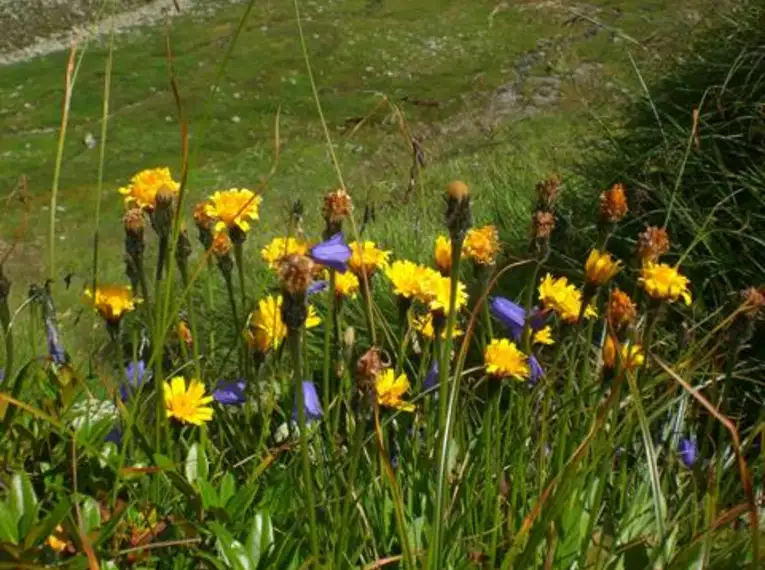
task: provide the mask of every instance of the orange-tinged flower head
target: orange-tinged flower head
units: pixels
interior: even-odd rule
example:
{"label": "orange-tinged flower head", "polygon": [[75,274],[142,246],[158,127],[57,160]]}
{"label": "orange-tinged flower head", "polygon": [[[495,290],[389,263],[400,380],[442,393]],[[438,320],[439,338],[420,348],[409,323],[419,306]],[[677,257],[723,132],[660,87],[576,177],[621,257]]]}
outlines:
{"label": "orange-tinged flower head", "polygon": [[[449,312],[451,288],[451,278],[442,276],[438,272],[431,270],[423,271],[419,294],[416,298],[427,305],[431,311],[440,311],[445,314]],[[457,288],[457,294],[455,300],[455,310],[459,311],[468,304],[468,296],[465,284],[458,281]]]}
{"label": "orange-tinged flower head", "polygon": [[448,236],[438,235],[435,242],[434,255],[435,263],[440,272],[444,275],[449,275],[451,271],[452,257],[452,248],[450,240]]}
{"label": "orange-tinged flower head", "polygon": [[45,542],[47,546],[57,553],[60,553],[67,549],[68,543],[65,532],[63,528],[59,523],[56,527],[54,532],[47,537]]}
{"label": "orange-tinged flower head", "polygon": [[279,277],[282,289],[292,295],[300,295],[306,293],[313,280],[314,264],[312,259],[304,255],[291,254],[285,257],[280,261],[279,268]]}
{"label": "orange-tinged flower head", "polygon": [[659,264],[651,262],[646,262],[641,269],[639,282],[645,291],[654,299],[670,302],[674,302],[681,298],[687,306],[691,304],[691,294],[688,287],[690,282],[688,278],[680,274],[676,268],[667,264]]}
{"label": "orange-tinged flower head", "polygon": [[[560,316],[563,321],[569,324],[577,322],[582,305],[582,296],[581,291],[567,281],[566,277],[554,278],[548,273],[540,284],[538,289],[540,300],[545,307],[554,311]],[[584,318],[592,318],[597,316],[597,311],[590,305],[585,308],[584,313]]]}
{"label": "orange-tinged flower head", "polygon": [[499,242],[497,230],[494,225],[488,225],[481,228],[474,228],[467,231],[463,245],[462,253],[467,259],[471,259],[476,263],[482,265],[493,265],[496,259],[499,249]]}
{"label": "orange-tinged flower head", "polygon": [[539,210],[534,213],[532,220],[532,238],[539,240],[544,240],[549,239],[555,228],[555,219],[554,214],[548,211]]}
{"label": "orange-tinged flower head", "polygon": [[208,404],[213,401],[213,397],[205,394],[204,385],[198,380],[192,379],[187,388],[185,378],[178,376],[163,384],[163,392],[165,408],[168,418],[173,418],[180,422],[200,426],[212,419],[213,410]]}
{"label": "orange-tinged flower head", "polygon": [[137,207],[149,212],[153,211],[156,205],[157,193],[162,189],[177,195],[180,187],[179,183],[173,180],[168,167],[143,170],[132,177],[130,183],[126,186],[119,189],[119,193],[125,196],[124,201],[126,207]]}
{"label": "orange-tinged flower head", "polygon": [[132,292],[132,288],[128,286],[116,285],[99,285],[96,289],[94,294],[91,288],[87,288],[85,292],[86,297],[90,300],[93,306],[107,322],[114,324],[119,323],[122,318],[125,314],[134,310],[136,305],[142,301],[134,297]]}
{"label": "orange-tinged flower head", "polygon": [[765,308],[765,290],[762,288],[750,287],[741,292],[742,308],[745,316],[751,319],[759,319],[762,315]]}
{"label": "orange-tinged flower head", "polygon": [[215,221],[215,219],[208,214],[208,211],[212,206],[209,201],[202,201],[195,205],[193,213],[193,219],[198,228],[208,231],[212,231]]}
{"label": "orange-tinged flower head", "polygon": [[352,254],[349,260],[349,267],[355,274],[360,275],[364,271],[370,276],[375,270],[387,267],[390,252],[378,248],[374,242],[370,241],[358,242],[355,241],[349,244]]}
{"label": "orange-tinged flower head", "polygon": [[378,374],[375,381],[375,390],[378,404],[382,406],[393,408],[398,410],[410,412],[414,411],[415,407],[412,403],[402,400],[402,396],[409,390],[410,385],[407,376],[403,373],[396,377],[393,369],[387,368]]}
{"label": "orange-tinged flower head", "polygon": [[611,280],[615,275],[619,273],[622,267],[621,262],[614,260],[610,253],[593,249],[589,255],[585,265],[585,273],[587,282],[591,285],[596,286],[602,286]]}
{"label": "orange-tinged flower head", "polygon": [[262,201],[261,197],[254,194],[251,190],[234,188],[228,190],[216,191],[210,198],[205,210],[208,216],[217,220],[215,229],[220,232],[226,229],[230,231],[235,228],[245,233],[250,230],[250,221],[257,221],[259,217],[259,208]]}
{"label": "orange-tinged flower head", "polygon": [[552,329],[549,325],[540,329],[535,332],[532,338],[532,344],[538,344],[547,345],[549,346],[555,344],[555,341],[552,335]]}
{"label": "orange-tinged flower head", "polygon": [[486,347],[484,355],[485,364],[487,373],[493,376],[502,378],[511,377],[517,380],[525,380],[529,378],[530,370],[528,362],[528,358],[523,352],[519,350],[515,343],[503,338],[504,339],[493,339],[490,344]]}
{"label": "orange-tinged flower head", "polygon": [[615,184],[608,190],[603,192],[600,196],[600,209],[601,217],[612,223],[618,222],[624,218],[628,212],[628,204],[624,187],[620,184]]}
{"label": "orange-tinged flower head", "polygon": [[220,258],[228,256],[231,252],[233,246],[230,238],[228,234],[224,232],[220,232],[215,235],[212,244],[211,251],[216,257]]}
{"label": "orange-tinged flower head", "polygon": [[549,176],[546,180],[537,183],[536,188],[537,196],[539,204],[548,210],[551,210],[558,196],[559,189],[561,182],[559,175],[554,174]]}
{"label": "orange-tinged flower head", "polygon": [[637,313],[635,304],[629,296],[629,295],[618,288],[614,288],[610,294],[607,309],[607,318],[612,327],[617,330],[635,321]]}
{"label": "orange-tinged flower head", "polygon": [[[619,346],[619,358],[623,369],[629,371],[633,370],[642,366],[646,360],[642,346],[638,345],[633,345],[628,342]],[[606,338],[603,348],[603,362],[605,367],[609,369],[615,368],[617,363],[617,348],[618,342],[609,333]]]}
{"label": "orange-tinged flower head", "polygon": [[322,212],[325,219],[328,223],[337,224],[350,215],[352,211],[352,201],[350,196],[344,188],[339,188],[325,194]]}
{"label": "orange-tinged flower head", "polygon": [[668,233],[666,229],[654,226],[647,226],[644,232],[640,233],[638,237],[638,254],[643,262],[658,262],[661,256],[667,253],[670,248],[670,241]]}
{"label": "orange-tinged flower head", "polygon": [[274,237],[261,251],[261,256],[271,269],[278,269],[280,260],[285,257],[291,255],[306,255],[309,249],[310,245],[307,241],[298,238],[290,237],[286,238],[280,237]]}
{"label": "orange-tinged flower head", "polygon": [[335,273],[335,293],[337,297],[342,297],[355,298],[360,285],[358,277],[350,271],[343,273]]}

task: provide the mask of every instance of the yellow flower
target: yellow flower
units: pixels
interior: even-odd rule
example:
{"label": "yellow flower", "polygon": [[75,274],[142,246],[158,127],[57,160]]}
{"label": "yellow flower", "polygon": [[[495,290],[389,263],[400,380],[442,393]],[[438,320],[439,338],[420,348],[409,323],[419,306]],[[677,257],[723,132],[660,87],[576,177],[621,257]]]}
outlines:
{"label": "yellow flower", "polygon": [[445,275],[449,275],[451,271],[452,253],[451,241],[447,236],[439,235],[436,239],[434,253],[434,257],[436,265],[441,273]]}
{"label": "yellow flower", "polygon": [[[281,314],[282,296],[270,296],[259,301],[258,308],[250,317],[250,329],[246,336],[251,347],[263,353],[271,349],[276,350],[287,335],[287,328],[282,319]],[[309,305],[305,326],[312,329],[320,324],[321,320],[313,306]]]}
{"label": "yellow flower", "polygon": [[126,207],[131,206],[135,206],[148,211],[153,211],[156,204],[156,197],[159,190],[165,188],[171,192],[176,193],[179,191],[179,184],[171,178],[169,167],[144,170],[134,175],[128,185],[119,189],[119,193],[125,196],[124,201]]}
{"label": "yellow flower", "polygon": [[[548,273],[540,284],[538,289],[540,300],[545,307],[558,313],[562,320],[570,324],[576,322],[579,316],[582,304],[582,297],[581,292],[573,285],[568,283],[566,277],[555,279]],[[591,305],[585,309],[584,315],[587,318],[597,317],[597,313]]]}
{"label": "yellow flower", "polygon": [[207,405],[213,400],[213,396],[206,396],[204,387],[200,381],[195,379],[191,380],[187,390],[186,382],[183,377],[178,376],[163,384],[163,394],[166,411],[168,418],[174,418],[183,423],[188,423],[199,426],[212,419],[213,409]]}
{"label": "yellow flower", "polygon": [[550,326],[545,326],[545,327],[535,332],[533,336],[533,344],[553,345],[555,341],[552,336],[552,330]]}
{"label": "yellow flower", "polygon": [[54,532],[47,537],[46,543],[51,549],[57,553],[61,553],[66,549],[68,545],[63,527],[61,525],[57,525]]}
{"label": "yellow flower", "polygon": [[388,263],[389,251],[379,249],[373,241],[365,241],[360,244],[355,241],[349,244],[352,254],[349,262],[349,266],[352,271],[358,275],[362,273],[362,269],[365,268],[368,275],[372,273],[377,269],[386,267]]}
{"label": "yellow flower", "polygon": [[675,267],[665,264],[659,264],[648,261],[643,265],[639,279],[640,284],[650,296],[656,299],[672,302],[682,298],[686,305],[690,305],[691,301],[691,296],[688,286],[690,282],[688,278],[680,274]]}
{"label": "yellow flower", "polygon": [[289,238],[275,237],[272,241],[261,250],[261,256],[271,269],[278,269],[279,261],[283,258],[289,255],[306,255],[310,246],[306,241],[290,237]]}
{"label": "yellow flower", "polygon": [[[628,342],[621,345],[619,351],[621,365],[623,369],[629,371],[641,367],[645,361],[645,357],[643,349],[641,345],[632,345]],[[611,369],[615,368],[616,364],[616,352],[617,342],[610,333],[606,338],[603,348],[603,362],[605,367]]]}
{"label": "yellow flower", "polygon": [[210,197],[209,202],[205,207],[207,215],[218,220],[215,228],[217,232],[226,229],[231,230],[235,227],[247,233],[250,229],[249,221],[255,221],[259,219],[259,207],[262,201],[261,197],[254,194],[250,189],[234,189],[222,191],[217,191]]}
{"label": "yellow flower", "polygon": [[355,298],[360,285],[358,277],[350,271],[346,271],[345,273],[335,273],[335,293],[337,297],[346,297]]}
{"label": "yellow flower", "polygon": [[498,377],[512,377],[518,380],[523,380],[528,379],[530,372],[527,356],[517,348],[516,344],[506,339],[493,339],[490,344],[486,347],[484,356],[487,373]]}
{"label": "yellow flower", "polygon": [[[435,339],[435,332],[433,324],[433,316],[431,312],[416,318],[412,322],[412,328],[420,333],[426,338],[431,339]],[[453,334],[453,339],[463,335],[465,333],[456,326],[454,327]],[[444,326],[444,329],[441,333],[441,338],[446,339],[446,329]]]}
{"label": "yellow flower", "polygon": [[414,411],[415,407],[413,404],[402,400],[401,398],[409,389],[410,384],[406,374],[403,373],[396,377],[393,369],[388,368],[382,371],[377,375],[375,384],[377,401],[379,405],[389,407],[408,412]]}
{"label": "yellow flower", "polygon": [[495,262],[499,247],[499,242],[497,230],[494,225],[488,225],[481,228],[470,229],[466,234],[463,246],[462,252],[465,257],[481,265],[491,265]]}
{"label": "yellow flower", "polygon": [[411,299],[421,295],[423,283],[434,276],[440,277],[435,271],[429,268],[405,260],[403,261],[395,261],[385,269],[385,275],[392,282],[394,293],[399,296],[404,298]]}
{"label": "yellow flower", "polygon": [[126,313],[134,310],[136,305],[143,301],[134,297],[132,291],[131,287],[118,285],[101,285],[96,288],[95,295],[90,288],[86,289],[85,294],[91,301],[93,306],[101,315],[104,319],[110,323],[118,323]]}
{"label": "yellow flower", "polygon": [[[434,271],[430,270],[430,272],[424,275],[421,287],[421,292],[418,299],[427,304],[431,311],[441,311],[445,313],[449,310],[450,301],[451,278],[442,276]],[[465,283],[459,282],[457,288],[457,295],[455,301],[455,310],[459,311],[468,303],[468,295],[466,291]]]}
{"label": "yellow flower", "polygon": [[585,268],[586,279],[589,284],[596,286],[602,286],[612,279],[621,269],[621,263],[613,259],[609,252],[601,252],[595,248],[590,253],[586,261]]}

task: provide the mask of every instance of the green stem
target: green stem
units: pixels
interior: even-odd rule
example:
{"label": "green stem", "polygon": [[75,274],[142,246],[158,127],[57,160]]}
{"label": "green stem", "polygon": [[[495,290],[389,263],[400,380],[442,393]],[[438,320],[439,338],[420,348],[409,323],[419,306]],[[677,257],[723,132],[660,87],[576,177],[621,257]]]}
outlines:
{"label": "green stem", "polygon": [[[324,409],[329,411],[331,402],[330,391],[330,382],[332,358],[331,342],[335,319],[335,306],[337,302],[335,297],[336,281],[336,273],[334,269],[329,269],[329,302],[328,306],[327,317],[324,328],[323,363],[323,384],[322,388],[324,399]],[[329,421],[327,425],[332,425]]]}
{"label": "green stem", "polygon": [[[241,302],[241,307],[244,315],[248,315],[247,307],[247,303],[243,254],[243,246],[241,242],[236,242],[233,248],[239,281]],[[242,361],[245,378],[249,382],[251,378],[251,371],[250,360],[247,355],[247,350],[246,343],[242,342],[242,337],[240,333],[244,324],[239,322],[235,316],[235,322],[237,329],[235,341],[241,348],[240,353],[243,354]]]}
{"label": "green stem", "polygon": [[308,439],[304,395],[302,386],[303,376],[302,346],[303,342],[303,325],[296,329],[291,329],[288,333],[288,341],[292,355],[293,373],[293,381],[297,396],[298,421],[304,484],[306,491],[307,506],[309,518],[311,551],[316,564],[320,561],[320,554],[316,516],[316,510],[312,474],[308,446]]}
{"label": "green stem", "polygon": [[[11,321],[9,308],[7,303],[7,299],[3,299],[0,303],[0,324],[4,332],[5,338],[5,354],[4,377],[6,382],[10,382],[13,378],[14,352],[13,336],[10,323]],[[0,269],[0,280],[3,279],[1,268]],[[12,386],[8,391],[12,392]]]}

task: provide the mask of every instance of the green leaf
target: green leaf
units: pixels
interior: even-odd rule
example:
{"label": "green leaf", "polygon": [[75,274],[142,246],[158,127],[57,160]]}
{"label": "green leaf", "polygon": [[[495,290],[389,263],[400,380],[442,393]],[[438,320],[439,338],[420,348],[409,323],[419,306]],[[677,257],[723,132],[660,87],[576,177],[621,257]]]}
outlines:
{"label": "green leaf", "polygon": [[100,510],[97,502],[91,497],[87,497],[82,505],[81,510],[82,519],[85,533],[88,533],[98,528],[101,523],[101,519]]}
{"label": "green leaf", "polygon": [[10,506],[18,518],[18,528],[19,536],[25,536],[37,518],[38,503],[36,495],[29,479],[26,473],[22,472],[13,474],[10,484]]}
{"label": "green leaf", "polygon": [[270,516],[267,511],[259,511],[254,515],[246,547],[252,566],[256,568],[259,564],[262,558],[270,552],[274,544],[274,534]]}
{"label": "green leaf", "polygon": [[209,509],[221,506],[216,490],[208,481],[201,479],[198,482],[199,493],[202,499],[202,504],[204,508]]}
{"label": "green leaf", "polygon": [[232,473],[228,472],[223,478],[218,490],[219,500],[219,504],[223,509],[227,505],[229,501],[234,495],[236,491],[236,486],[235,479]]}
{"label": "green leaf", "polygon": [[[10,396],[18,401],[29,367],[36,361],[31,360],[20,369],[12,383],[12,388],[10,392]],[[17,406],[15,405],[8,404],[4,416],[0,413],[0,439],[6,431],[12,423],[17,411]]]}
{"label": "green leaf", "polygon": [[65,497],[59,501],[49,513],[37,524],[30,529],[24,540],[24,544],[27,549],[40,546],[45,540],[55,529],[67,515],[71,507],[71,502],[69,497]]}
{"label": "green leaf", "polygon": [[198,500],[199,496],[196,490],[189,483],[185,478],[178,473],[173,462],[166,456],[159,454],[154,454],[154,460],[157,466],[161,468],[164,473],[168,478],[174,487],[193,501]]}
{"label": "green leaf", "polygon": [[17,528],[18,518],[16,515],[6,503],[0,501],[0,541],[14,544],[18,544],[18,535]]}
{"label": "green leaf", "polygon": [[209,465],[207,457],[203,447],[199,443],[195,442],[190,448],[187,455],[185,463],[185,472],[186,478],[190,484],[194,485],[199,480],[207,480]]}
{"label": "green leaf", "polygon": [[215,522],[210,522],[209,527],[217,539],[216,547],[230,568],[237,570],[254,570],[254,566],[249,561],[246,550],[242,544],[234,539],[232,535],[221,525]]}
{"label": "green leaf", "polygon": [[251,483],[241,488],[229,502],[230,506],[229,513],[231,520],[235,522],[243,517],[251,505],[254,500],[259,487],[258,483]]}

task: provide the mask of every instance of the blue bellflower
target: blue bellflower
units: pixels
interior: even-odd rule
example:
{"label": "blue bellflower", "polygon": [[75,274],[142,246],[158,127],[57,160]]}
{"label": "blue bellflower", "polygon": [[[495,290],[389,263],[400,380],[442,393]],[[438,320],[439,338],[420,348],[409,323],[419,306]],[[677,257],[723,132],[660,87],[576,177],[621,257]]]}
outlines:
{"label": "blue bellflower", "polygon": [[533,385],[545,374],[544,370],[534,355],[530,355],[528,361],[530,371],[529,382]]}
{"label": "blue bellflower", "polygon": [[213,399],[217,402],[226,405],[242,405],[245,401],[245,382],[242,380],[228,382],[221,380],[217,383],[216,388],[213,392]]}
{"label": "blue bellflower", "polygon": [[527,320],[532,331],[536,332],[544,327],[545,322],[547,315],[542,311],[534,309],[529,317],[524,308],[504,297],[495,297],[491,299],[490,306],[491,314],[508,329],[511,334],[516,341],[520,340],[522,334]]}
{"label": "blue bellflower", "polygon": [[423,384],[423,388],[426,392],[433,393],[435,398],[438,399],[439,395],[438,390],[433,389],[438,385],[439,381],[439,368],[437,360],[434,359],[430,369],[427,374],[424,380]]}
{"label": "blue bellflower", "polygon": [[46,319],[45,322],[48,351],[49,356],[52,362],[59,365],[66,364],[66,359],[65,352],[60,343],[57,329],[53,319]]}
{"label": "blue bellflower", "polygon": [[[320,400],[314,383],[310,381],[303,381],[302,385],[304,405],[306,420],[308,422],[319,420],[323,417],[323,412]],[[295,405],[293,409],[293,420],[297,421],[298,418],[297,397],[296,393],[295,401]]]}
{"label": "blue bellflower", "polygon": [[151,379],[152,372],[146,368],[146,363],[142,360],[135,362],[130,362],[125,369],[125,375],[126,379],[120,387],[120,394],[122,402],[126,402],[132,394],[138,392],[141,387]]}
{"label": "blue bellflower", "polygon": [[344,274],[347,270],[347,263],[352,254],[351,249],[345,241],[342,232],[336,234],[327,240],[313,247],[309,253],[310,257],[316,262],[320,264],[332,268]]}
{"label": "blue bellflower", "polygon": [[313,295],[321,292],[327,289],[329,283],[325,280],[321,280],[319,281],[315,281],[310,284],[307,290],[307,295]]}
{"label": "blue bellflower", "polygon": [[684,438],[679,441],[678,448],[678,452],[681,462],[688,468],[692,468],[698,458],[698,450],[696,444],[692,439]]}

